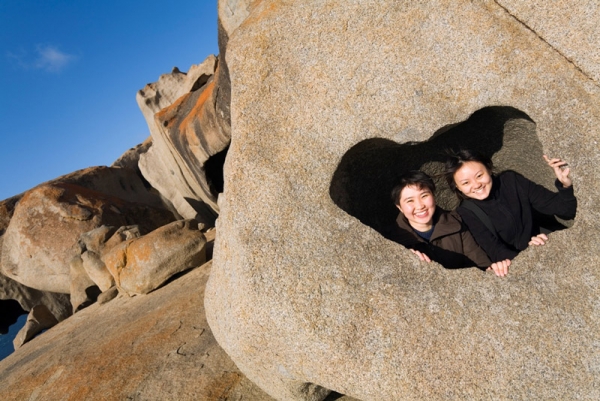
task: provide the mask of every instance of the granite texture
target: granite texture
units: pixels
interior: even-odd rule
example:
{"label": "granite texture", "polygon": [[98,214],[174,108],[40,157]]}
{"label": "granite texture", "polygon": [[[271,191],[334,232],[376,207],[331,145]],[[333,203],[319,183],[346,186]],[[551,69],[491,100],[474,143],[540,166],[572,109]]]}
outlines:
{"label": "granite texture", "polygon": [[0,399],[6,401],[29,400],[133,400],[272,401],[273,399],[244,377],[227,355],[216,342],[205,319],[202,304],[205,283],[211,267],[209,262],[148,295],[132,297],[120,296],[103,305],[96,303],[83,310],[27,343],[0,362]]}
{"label": "granite texture", "polygon": [[[600,397],[600,301],[599,244],[590,233],[598,231],[600,215],[598,203],[600,144],[600,88],[594,79],[494,1],[470,2],[327,1],[305,2],[262,0],[228,38],[226,60],[231,80],[231,143],[224,168],[224,192],[220,195],[214,262],[205,297],[206,315],[216,339],[244,374],[276,399],[285,400],[318,400],[331,390],[363,400],[440,399],[596,399]],[[436,170],[446,145],[481,147],[492,154],[499,168],[513,168],[536,180],[547,182],[541,153],[562,157],[569,162],[579,203],[578,214],[570,229],[551,234],[548,245],[526,250],[513,261],[509,277],[502,279],[475,269],[447,270],[438,265],[419,262],[411,252],[385,238],[378,223],[368,224],[347,210],[357,209],[349,190],[354,180],[373,182],[375,198],[388,189],[376,186],[382,172],[414,166]],[[382,151],[377,170],[360,161],[379,162],[372,149]],[[469,124],[490,111],[489,119]]]}
{"label": "granite texture", "polygon": [[517,19],[532,30],[557,51],[574,64],[579,69],[600,85],[600,4],[597,0],[573,1],[555,1],[531,0],[527,1],[511,0],[496,0],[497,3],[503,7]]}

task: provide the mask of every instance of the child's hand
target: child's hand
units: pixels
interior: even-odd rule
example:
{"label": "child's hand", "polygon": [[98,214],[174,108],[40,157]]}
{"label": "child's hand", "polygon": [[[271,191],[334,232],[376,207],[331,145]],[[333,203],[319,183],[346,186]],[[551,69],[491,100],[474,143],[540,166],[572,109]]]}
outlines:
{"label": "child's hand", "polygon": [[491,266],[486,269],[488,270],[492,270],[497,276],[502,277],[506,276],[508,273],[508,269],[511,264],[511,259],[507,259],[505,260],[493,263],[492,264]]}
{"label": "child's hand", "polygon": [[562,183],[563,187],[567,188],[572,185],[572,180],[568,176],[570,172],[570,168],[568,167],[568,163],[559,158],[550,159],[547,155],[543,155],[545,160],[551,168],[553,168],[555,174],[558,180]]}
{"label": "child's hand", "polygon": [[412,249],[410,249],[414,254],[418,256],[421,261],[431,262],[431,259],[425,254],[419,251]]}

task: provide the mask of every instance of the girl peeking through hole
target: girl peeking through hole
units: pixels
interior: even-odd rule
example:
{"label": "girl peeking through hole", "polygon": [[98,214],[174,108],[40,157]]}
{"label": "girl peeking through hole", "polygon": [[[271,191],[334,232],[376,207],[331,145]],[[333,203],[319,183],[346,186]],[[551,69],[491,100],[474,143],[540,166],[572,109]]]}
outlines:
{"label": "girl peeking through hole", "polygon": [[[491,261],[502,261],[511,260],[521,251],[532,245],[544,245],[548,240],[547,234],[550,230],[545,229],[542,218],[554,215],[567,220],[573,219],[576,214],[577,203],[574,193],[568,164],[559,158],[550,158],[544,155],[545,162],[553,169],[556,176],[555,186],[559,192],[553,192],[513,171],[504,171],[497,175],[493,173],[493,166],[490,158],[480,153],[470,150],[461,150],[450,155],[445,163],[445,174],[448,184],[462,202],[457,211],[477,242],[487,254]],[[505,275],[508,270],[506,265],[506,270],[494,271],[499,275]]]}
{"label": "girl peeking through hole", "polygon": [[504,276],[508,270],[510,263],[509,259],[502,260],[492,263],[484,251],[478,245],[471,234],[462,222],[460,216],[455,212],[449,212],[437,207],[434,194],[435,188],[433,180],[426,174],[420,171],[409,171],[400,177],[399,182],[392,191],[391,196],[396,206],[400,211],[397,220],[397,229],[392,236],[393,240],[407,247],[423,261],[429,262],[433,260],[448,268],[459,268],[476,266],[482,269],[490,269],[500,276]]}

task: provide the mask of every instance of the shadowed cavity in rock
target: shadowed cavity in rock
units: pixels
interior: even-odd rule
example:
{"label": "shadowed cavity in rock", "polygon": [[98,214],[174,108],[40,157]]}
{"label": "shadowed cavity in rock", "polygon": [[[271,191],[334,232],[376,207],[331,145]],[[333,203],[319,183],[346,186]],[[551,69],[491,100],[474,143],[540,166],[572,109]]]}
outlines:
{"label": "shadowed cavity in rock", "polygon": [[438,130],[429,140],[421,142],[410,142],[401,144],[389,139],[381,138],[370,138],[357,143],[343,156],[332,178],[330,188],[330,196],[338,207],[388,237],[390,226],[394,224],[398,211],[390,198],[390,194],[400,175],[409,170],[423,170],[434,178],[436,185],[436,200],[439,206],[449,210],[454,209],[459,201],[449,188],[443,176],[443,166],[449,150],[466,149],[477,150],[492,158],[497,171],[512,169],[549,188],[553,188],[553,175],[542,159],[543,149],[536,133],[536,125],[527,114],[511,106],[494,106],[480,109],[463,122],[446,126]]}

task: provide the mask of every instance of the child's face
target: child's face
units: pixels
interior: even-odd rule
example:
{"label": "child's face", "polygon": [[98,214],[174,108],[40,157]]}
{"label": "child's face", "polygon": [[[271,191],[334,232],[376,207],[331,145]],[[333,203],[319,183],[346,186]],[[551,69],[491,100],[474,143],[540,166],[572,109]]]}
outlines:
{"label": "child's face", "polygon": [[426,188],[420,188],[410,184],[402,189],[400,196],[398,208],[406,218],[411,226],[412,227],[419,231],[427,231],[432,228],[434,214],[436,206],[434,196],[430,190]]}

